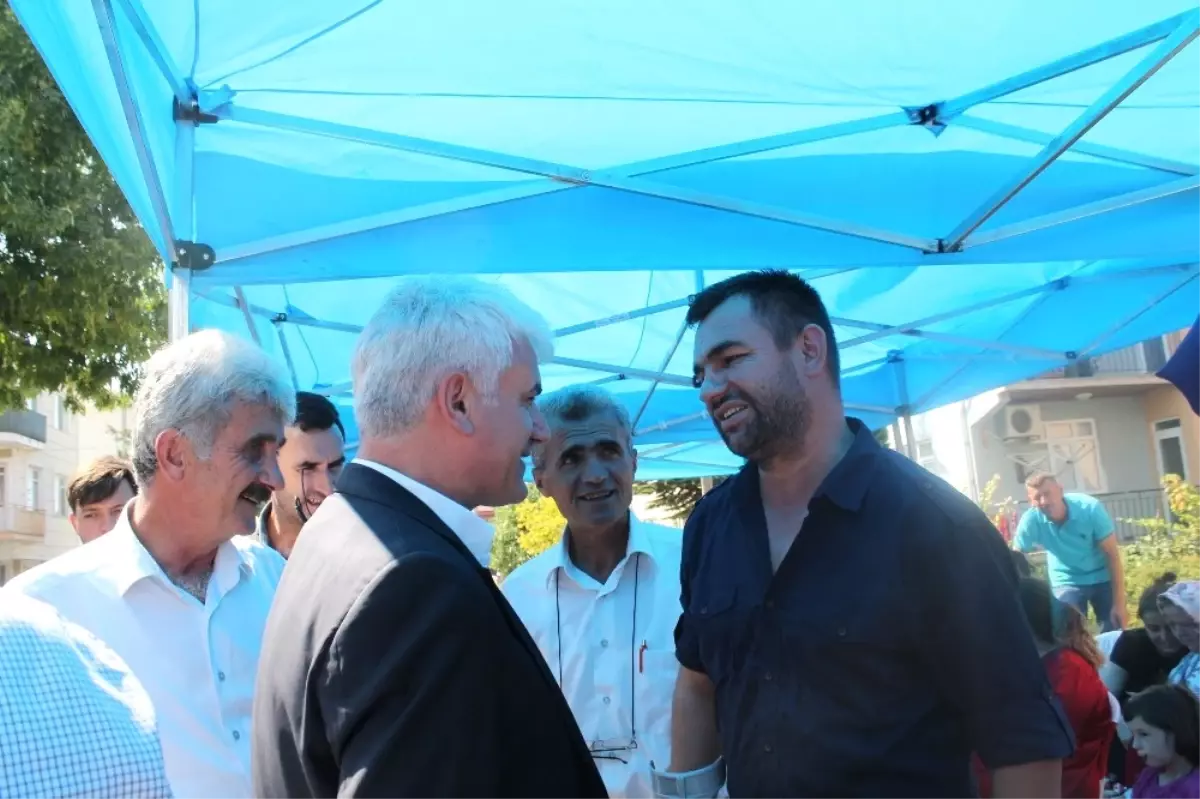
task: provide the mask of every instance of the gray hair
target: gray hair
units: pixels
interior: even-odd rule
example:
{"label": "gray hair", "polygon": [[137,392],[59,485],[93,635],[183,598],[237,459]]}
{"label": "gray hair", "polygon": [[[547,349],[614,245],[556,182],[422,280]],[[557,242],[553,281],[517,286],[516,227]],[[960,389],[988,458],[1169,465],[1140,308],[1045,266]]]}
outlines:
{"label": "gray hair", "polygon": [[229,420],[235,403],[267,405],[285,423],[291,421],[295,412],[295,391],[281,366],[259,347],[248,341],[217,330],[203,330],[189,335],[157,351],[146,363],[134,405],[133,446],[134,473],[139,485],[146,486],[159,468],[154,443],[161,432],[174,429],[186,436],[202,459],[210,457],[213,444]]}
{"label": "gray hair", "polygon": [[352,378],[356,418],[362,438],[383,438],[416,427],[442,379],[456,372],[466,374],[487,401],[496,398],[501,374],[512,364],[514,343],[527,342],[541,362],[553,356],[552,333],[544,318],[502,286],[466,277],[431,275],[402,279],[384,301],[359,336],[352,359]]}
{"label": "gray hair", "polygon": [[[546,421],[552,436],[557,427],[565,422],[578,422],[600,414],[613,413],[626,435],[627,444],[632,444],[632,422],[628,410],[612,394],[600,387],[589,384],[579,384],[566,387],[542,396],[538,401],[538,406]],[[532,454],[535,468],[544,468],[545,444],[535,444]]]}

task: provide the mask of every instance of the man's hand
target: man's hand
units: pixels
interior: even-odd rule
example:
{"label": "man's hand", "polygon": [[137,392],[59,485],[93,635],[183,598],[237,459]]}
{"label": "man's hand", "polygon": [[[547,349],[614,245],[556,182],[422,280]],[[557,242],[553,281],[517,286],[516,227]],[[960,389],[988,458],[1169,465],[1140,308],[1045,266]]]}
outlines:
{"label": "man's hand", "polygon": [[1111,615],[1111,620],[1115,629],[1122,630],[1126,629],[1128,625],[1128,617],[1127,610],[1124,604],[1114,606]]}

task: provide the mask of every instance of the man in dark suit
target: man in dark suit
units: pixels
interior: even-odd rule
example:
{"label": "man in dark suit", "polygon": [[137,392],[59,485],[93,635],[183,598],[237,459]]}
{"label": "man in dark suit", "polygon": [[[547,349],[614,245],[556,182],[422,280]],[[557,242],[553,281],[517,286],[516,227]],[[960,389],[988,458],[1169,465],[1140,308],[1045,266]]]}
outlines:
{"label": "man in dark suit", "polygon": [[389,296],[360,336],[351,365],[361,441],[357,459],[344,469],[336,490],[307,523],[282,578],[266,630],[255,697],[252,763],[255,793],[261,797],[368,796],[605,796],[605,788],[567,704],[537,648],[487,572],[492,530],[468,509],[514,503],[525,495],[523,456],[548,433],[534,401],[541,389],[538,362],[551,354],[550,334],[544,320],[502,288],[468,279],[406,279]]}

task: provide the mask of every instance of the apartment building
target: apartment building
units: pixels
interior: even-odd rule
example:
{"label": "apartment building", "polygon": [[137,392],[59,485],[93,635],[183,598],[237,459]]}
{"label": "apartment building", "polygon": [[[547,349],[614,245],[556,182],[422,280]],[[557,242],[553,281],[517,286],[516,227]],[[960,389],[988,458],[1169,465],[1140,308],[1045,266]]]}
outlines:
{"label": "apartment building", "polygon": [[79,463],[78,417],[70,412],[58,394],[44,394],[26,402],[25,408],[0,412],[0,584],[23,571],[77,545],[78,540],[68,521],[67,486]]}

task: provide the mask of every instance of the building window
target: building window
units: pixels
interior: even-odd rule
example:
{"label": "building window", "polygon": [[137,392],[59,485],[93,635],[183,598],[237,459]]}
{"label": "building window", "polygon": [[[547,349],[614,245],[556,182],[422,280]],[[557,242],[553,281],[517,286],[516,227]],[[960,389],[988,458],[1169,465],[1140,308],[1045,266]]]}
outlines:
{"label": "building window", "polygon": [[1067,490],[1089,493],[1102,493],[1107,490],[1095,422],[1089,418],[1072,420],[1046,421],[1044,425],[1049,470]]}
{"label": "building window", "polygon": [[26,507],[31,510],[37,510],[41,508],[41,468],[32,466],[28,468],[27,483]]}
{"label": "building window", "polygon": [[68,413],[63,398],[57,394],[54,399],[54,425],[57,430],[62,431],[67,431]]}
{"label": "building window", "polygon": [[61,475],[55,475],[54,480],[54,514],[58,516],[67,516],[67,483],[66,478]]}
{"label": "building window", "polygon": [[1189,477],[1188,465],[1186,459],[1181,422],[1179,418],[1173,418],[1156,421],[1153,425],[1157,462],[1160,479],[1169,474],[1176,475],[1185,480]]}

